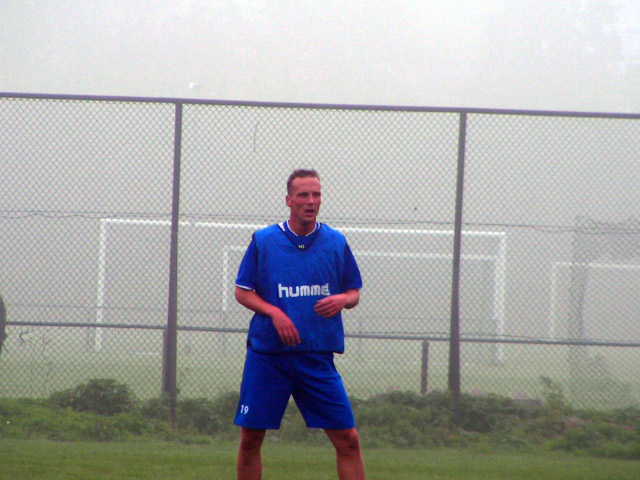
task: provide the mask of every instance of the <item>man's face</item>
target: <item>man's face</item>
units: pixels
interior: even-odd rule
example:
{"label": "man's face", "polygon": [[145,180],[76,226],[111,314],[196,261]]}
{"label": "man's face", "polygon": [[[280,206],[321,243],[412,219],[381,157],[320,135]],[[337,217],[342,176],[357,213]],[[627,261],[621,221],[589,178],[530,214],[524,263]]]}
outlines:
{"label": "man's face", "polygon": [[286,196],[286,203],[291,212],[290,221],[298,222],[302,225],[307,225],[311,223],[315,223],[321,203],[321,184],[319,179],[315,177],[301,177],[293,180],[290,194]]}

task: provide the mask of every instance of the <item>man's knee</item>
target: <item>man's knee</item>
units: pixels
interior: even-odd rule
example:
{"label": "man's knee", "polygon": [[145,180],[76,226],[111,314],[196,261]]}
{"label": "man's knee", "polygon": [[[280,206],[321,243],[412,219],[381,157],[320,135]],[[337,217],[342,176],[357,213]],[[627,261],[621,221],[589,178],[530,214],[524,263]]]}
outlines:
{"label": "man's knee", "polygon": [[360,449],[359,437],[355,428],[343,430],[327,430],[326,432],[339,455],[359,455]]}
{"label": "man's knee", "polygon": [[249,453],[259,451],[261,447],[266,431],[264,430],[251,429],[242,427],[241,433],[240,450]]}

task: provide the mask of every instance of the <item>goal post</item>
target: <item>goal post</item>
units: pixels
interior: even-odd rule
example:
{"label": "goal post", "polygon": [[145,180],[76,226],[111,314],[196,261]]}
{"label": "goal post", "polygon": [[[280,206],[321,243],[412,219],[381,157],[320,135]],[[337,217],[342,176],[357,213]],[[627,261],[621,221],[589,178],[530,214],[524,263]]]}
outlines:
{"label": "goal post", "polygon": [[[419,265],[440,265],[439,269],[446,270],[453,257],[449,248],[454,230],[399,229],[387,228],[360,228],[348,227],[338,227],[347,237],[359,263],[383,261],[389,262],[390,275],[397,275],[404,262],[424,262]],[[213,286],[210,297],[220,315],[220,327],[231,328],[230,309],[237,308],[233,299],[233,286],[238,264],[249,242],[251,233],[265,226],[264,224],[181,221],[179,225],[182,233],[180,248],[191,248],[182,239],[187,238],[196,230],[206,231],[207,238],[215,235],[214,249],[207,246],[206,256],[216,256],[215,267],[219,271],[206,272]],[[461,259],[464,265],[482,264],[488,267],[486,280],[492,283],[487,287],[471,286],[478,289],[488,307],[483,314],[487,316],[484,335],[499,338],[505,334],[506,237],[506,232],[464,231],[462,235],[469,243],[469,250],[464,250]],[[132,243],[141,235],[139,231],[133,236],[133,228],[162,229],[158,233],[169,238],[171,222],[167,220],[124,218],[101,218],[99,227],[98,263],[97,267],[95,328],[92,341],[95,351],[102,350],[104,342],[104,329],[108,300],[107,295],[112,284],[125,279],[113,278],[113,274],[108,269],[110,259],[115,256],[115,248],[126,248],[126,244],[116,237],[125,235]],[[502,345],[497,343],[494,353],[496,361],[503,361]],[[194,280],[188,271],[182,284]],[[202,255],[199,250],[192,255]],[[482,243],[474,247],[474,241]],[[220,288],[219,294],[214,291]]]}
{"label": "goal post", "polygon": [[[561,298],[561,293],[570,287],[570,279],[567,279],[563,288],[563,282],[561,278],[563,274],[568,276],[569,270],[578,268],[583,271],[585,277],[589,276],[589,272],[610,272],[622,274],[624,272],[637,272],[637,280],[640,279],[640,264],[604,263],[595,262],[583,263],[575,263],[567,261],[556,261],[551,264],[549,277],[550,279],[549,295],[548,334],[550,339],[558,339],[561,334],[559,324],[559,319],[563,317],[560,312],[563,302]],[[616,281],[620,281],[622,275],[618,275]],[[578,340],[583,340],[583,338],[578,338]]]}
{"label": "goal post", "polygon": [[[621,272],[632,272],[640,269],[640,221],[633,218],[620,222],[605,222],[579,215],[574,220],[571,243],[571,261],[557,261],[551,264],[550,279],[549,320],[549,336],[554,339],[558,334],[558,317],[566,319],[567,335],[574,340],[585,340],[588,335],[585,322],[585,310],[588,298],[599,298],[597,309],[594,304],[589,306],[589,310],[605,309],[597,314],[609,321],[615,317],[636,319],[640,309],[636,296],[638,282],[640,277],[636,277],[635,282],[623,281]],[[565,289],[559,287],[559,274],[566,270],[570,275]],[[602,276],[605,272],[616,272],[618,276],[602,284],[602,278],[589,278]],[[609,336],[615,333],[609,326],[605,335]],[[561,299],[560,293],[566,294],[566,298]],[[630,333],[617,332],[622,336]],[[561,307],[566,310],[560,314]],[[633,325],[632,319],[627,326]],[[590,326],[592,331],[596,325]]]}
{"label": "goal post", "polygon": [[[485,263],[483,262],[493,263],[492,321],[495,325],[495,337],[499,339],[505,335],[506,265],[506,232],[496,231],[477,231],[467,230],[462,232],[462,239],[488,239],[497,245],[492,248],[491,253],[479,254],[473,254],[461,253],[461,262]],[[392,229],[358,228],[346,227],[339,229],[345,233],[381,233],[394,236],[407,235],[442,237],[453,239],[454,230]],[[451,262],[453,258],[453,253],[419,253],[413,252],[405,253],[382,251],[375,252],[363,250],[364,251],[354,251],[354,255],[365,257],[372,256],[398,258],[417,258]],[[495,360],[502,363],[504,359],[503,345],[497,342],[495,350]]]}
{"label": "goal post", "polygon": [[[171,225],[170,220],[161,220],[126,218],[119,218],[101,218],[99,229],[99,247],[96,289],[96,306],[95,329],[93,337],[93,346],[96,351],[102,350],[104,335],[103,323],[106,308],[107,274],[107,267],[109,247],[109,227],[117,226],[134,227],[140,226],[145,227],[165,227],[169,236]],[[265,226],[261,224],[236,224],[209,222],[191,222],[183,221],[178,223],[180,229],[193,228],[242,229],[254,231]],[[225,269],[222,276],[224,280],[228,274],[228,253],[223,252]],[[221,301],[224,309],[227,304],[227,298],[223,295]],[[236,249],[246,249],[246,245],[234,247]]]}

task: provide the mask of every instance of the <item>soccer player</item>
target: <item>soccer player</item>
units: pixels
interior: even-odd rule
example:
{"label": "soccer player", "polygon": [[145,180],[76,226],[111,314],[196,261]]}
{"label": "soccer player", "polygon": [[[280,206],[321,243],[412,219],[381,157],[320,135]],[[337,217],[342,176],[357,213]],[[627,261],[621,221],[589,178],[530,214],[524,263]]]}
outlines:
{"label": "soccer player", "polygon": [[362,280],[357,264],[343,234],[316,220],[321,203],[321,184],[319,176],[315,170],[295,170],[288,178],[286,204],[290,210],[289,220],[255,232],[241,263],[236,281],[235,296],[239,303],[254,312],[249,329],[246,358],[235,424],[241,427],[241,438],[237,461],[237,479],[242,480],[257,480],[261,478],[261,446],[267,429],[278,429],[289,400],[292,395],[308,428],[323,428],[336,450],[338,476],[340,480],[365,480],[365,471],[352,410],[341,378],[334,365],[332,354],[344,352],[344,335],[341,310],[355,307],[359,301]]}

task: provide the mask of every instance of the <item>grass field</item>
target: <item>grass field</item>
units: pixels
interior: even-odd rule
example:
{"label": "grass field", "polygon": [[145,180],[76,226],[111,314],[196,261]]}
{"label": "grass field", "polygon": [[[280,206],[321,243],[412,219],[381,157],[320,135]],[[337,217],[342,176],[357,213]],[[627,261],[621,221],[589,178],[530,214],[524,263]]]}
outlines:
{"label": "grass field", "polygon": [[[66,480],[70,478],[82,480],[128,479],[181,480],[201,479],[230,480],[235,478],[236,443],[219,441],[206,445],[185,445],[156,441],[152,442],[144,441],[108,443],[80,442],[64,443],[41,440],[0,440],[0,479],[25,480]],[[371,449],[363,451],[369,480],[521,480],[637,480],[640,476],[639,462],[599,459],[546,451],[512,454],[450,449],[426,450],[402,449]],[[263,453],[264,480],[320,480],[336,478],[334,457],[331,446],[312,446],[266,441]]]}

